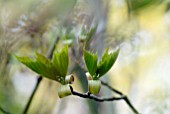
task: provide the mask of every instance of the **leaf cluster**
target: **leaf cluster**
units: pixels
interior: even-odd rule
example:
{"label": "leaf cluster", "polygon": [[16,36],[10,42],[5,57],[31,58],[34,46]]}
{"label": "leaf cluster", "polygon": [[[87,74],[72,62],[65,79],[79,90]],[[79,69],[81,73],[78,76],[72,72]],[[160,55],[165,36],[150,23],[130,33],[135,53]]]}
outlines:
{"label": "leaf cluster", "polygon": [[61,83],[61,84],[65,84],[65,77],[67,73],[69,61],[68,52],[68,46],[66,46],[59,52],[56,51],[53,56],[53,58],[54,59],[50,60],[41,54],[37,52],[35,58],[26,57],[22,57],[16,56],[19,61],[35,72],[41,75],[42,76],[43,76],[50,79],[55,80]]}
{"label": "leaf cluster", "polygon": [[[59,82],[64,85],[64,84],[68,83],[66,81],[66,77],[68,69],[69,62],[68,47],[69,46],[65,46],[60,52],[56,51],[54,53],[52,60],[50,60],[41,54],[37,52],[36,53],[36,57],[34,58],[26,57],[22,57],[16,56],[19,61],[28,67],[35,72],[47,78],[58,81]],[[85,50],[84,51],[84,58],[86,66],[89,72],[93,79],[93,80],[97,80],[102,76],[108,72],[114,64],[117,58],[119,53],[119,49],[118,48],[115,52],[109,53],[107,49],[103,55],[101,60],[98,63],[98,58],[97,54],[92,53]]]}
{"label": "leaf cluster", "polygon": [[108,48],[103,55],[101,60],[98,63],[98,58],[97,54],[92,53],[85,50],[84,51],[84,58],[86,66],[90,74],[93,78],[94,80],[98,80],[98,79],[109,71],[114,64],[117,58],[119,53],[119,49],[118,49],[114,52],[110,53],[108,52]]}

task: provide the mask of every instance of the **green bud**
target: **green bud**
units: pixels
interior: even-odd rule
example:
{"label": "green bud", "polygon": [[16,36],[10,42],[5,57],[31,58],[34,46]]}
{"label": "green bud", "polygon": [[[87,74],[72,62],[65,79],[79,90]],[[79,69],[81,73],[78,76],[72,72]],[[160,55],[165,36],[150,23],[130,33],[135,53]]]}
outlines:
{"label": "green bud", "polygon": [[72,94],[70,88],[69,84],[65,85],[63,85],[59,88],[58,93],[59,97],[62,98],[68,96]]}
{"label": "green bud", "polygon": [[94,94],[98,94],[100,91],[101,85],[101,81],[99,80],[88,80],[89,90],[90,93]]}

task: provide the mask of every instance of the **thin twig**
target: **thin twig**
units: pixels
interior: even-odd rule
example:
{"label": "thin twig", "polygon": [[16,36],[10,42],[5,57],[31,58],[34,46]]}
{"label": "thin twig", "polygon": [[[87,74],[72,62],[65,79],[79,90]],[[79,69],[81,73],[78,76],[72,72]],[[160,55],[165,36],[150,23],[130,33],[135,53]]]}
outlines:
{"label": "thin twig", "polygon": [[42,79],[41,75],[40,77],[39,75],[37,78],[37,81],[34,89],[31,95],[25,108],[23,114],[26,114],[27,113],[33,98],[37,90]]}
{"label": "thin twig", "polygon": [[[133,106],[128,97],[121,92],[114,88],[109,85],[108,83],[104,82],[101,80],[101,84],[107,87],[112,91],[121,96],[121,99],[122,97],[124,101],[125,101],[135,114],[140,114],[134,106]],[[76,62],[84,72],[87,72],[87,70],[81,66],[78,62]],[[88,96],[88,98],[89,98],[89,97]],[[90,97],[90,99],[91,99],[91,98]],[[112,100],[111,99],[111,101],[112,101]]]}
{"label": "thin twig", "polygon": [[[36,85],[31,95],[25,108],[23,114],[26,114],[27,113],[33,98],[40,84],[40,83],[42,80],[43,79],[42,76],[38,76],[37,79]],[[59,41],[59,38],[58,35],[54,42],[52,46],[47,53],[47,58],[51,59],[53,55],[53,51],[54,53],[56,43]]]}
{"label": "thin twig", "polygon": [[125,101],[135,114],[139,114],[139,112],[137,110],[132,104],[128,97],[121,92],[112,87],[108,84],[105,82],[101,81],[101,84],[107,87],[112,91],[116,93],[121,96],[123,96],[123,100]]}
{"label": "thin twig", "polygon": [[123,95],[123,93],[110,86],[109,84],[101,80],[100,80],[102,85],[106,86],[107,87],[112,91],[116,93],[121,96]]}
{"label": "thin twig", "polygon": [[[108,83],[104,82],[101,80],[101,84],[107,87],[112,91],[121,96],[121,99],[122,97],[124,101],[125,101],[135,114],[140,114],[134,106],[133,106],[128,97],[121,92],[114,88],[109,85]],[[88,72],[87,71],[85,68],[81,67],[81,65],[77,62],[76,62],[84,72]],[[79,96],[79,95],[78,94],[78,96]],[[88,96],[88,98],[89,98],[89,97]],[[90,97],[90,99],[91,99],[91,98]]]}
{"label": "thin twig", "polygon": [[79,97],[92,99],[99,102],[109,101],[122,100],[124,99],[124,96],[118,97],[105,98],[96,96],[92,94],[88,93],[80,93],[73,90],[72,86],[70,86],[70,89],[72,93],[72,95],[79,96]]}
{"label": "thin twig", "polygon": [[0,106],[0,111],[5,114],[11,114],[11,113],[7,111],[1,107]]}

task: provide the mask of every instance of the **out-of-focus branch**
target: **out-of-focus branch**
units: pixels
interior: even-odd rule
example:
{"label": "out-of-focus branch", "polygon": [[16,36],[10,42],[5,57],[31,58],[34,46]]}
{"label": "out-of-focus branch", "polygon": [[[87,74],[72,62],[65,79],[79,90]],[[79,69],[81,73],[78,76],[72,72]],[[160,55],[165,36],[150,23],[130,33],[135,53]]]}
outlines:
{"label": "out-of-focus branch", "polygon": [[[39,85],[43,78],[40,76],[39,76],[37,80],[37,82],[35,87],[28,102],[24,110],[23,114],[26,114],[27,113],[33,98],[33,97],[35,94]],[[53,51],[54,53],[56,43],[59,41],[59,38],[58,35],[55,41],[52,46],[47,53],[47,58],[51,59],[53,55]],[[76,0],[70,11],[68,12],[68,16],[69,15],[71,11],[74,7],[77,1],[78,0]]]}
{"label": "out-of-focus branch", "polygon": [[121,96],[123,95],[123,93],[110,86],[109,84],[101,80],[101,84],[105,86],[111,90],[112,91]]}
{"label": "out-of-focus branch", "polygon": [[123,99],[131,109],[135,114],[139,114],[139,112],[137,110],[132,104],[128,97],[121,92],[110,86],[108,83],[101,81],[101,84],[109,88],[109,89],[122,97],[123,97]]}
{"label": "out-of-focus branch", "polygon": [[[27,113],[33,98],[40,84],[40,83],[42,80],[43,79],[42,76],[38,76],[37,80],[36,85],[31,95],[25,108],[23,114],[26,114]],[[53,44],[47,53],[47,58],[51,59],[54,51],[55,50],[55,46],[58,41],[59,41],[59,37],[57,35],[57,38],[55,40]]]}
{"label": "out-of-focus branch", "polygon": [[5,114],[11,114],[11,113],[7,111],[1,107],[0,106],[0,111]]}

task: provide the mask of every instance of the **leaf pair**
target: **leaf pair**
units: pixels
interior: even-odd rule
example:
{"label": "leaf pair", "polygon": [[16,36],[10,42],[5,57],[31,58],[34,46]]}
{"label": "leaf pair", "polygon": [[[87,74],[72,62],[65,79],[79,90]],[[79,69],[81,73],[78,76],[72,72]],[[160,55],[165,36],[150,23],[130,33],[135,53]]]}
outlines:
{"label": "leaf pair", "polygon": [[[41,54],[37,52],[36,54],[36,58],[22,57],[18,57],[17,55],[17,59],[28,67],[35,72],[45,77],[50,79],[55,80],[63,84],[58,91],[58,94],[60,98],[70,95],[71,95],[70,87],[69,84],[70,84],[74,81],[74,77],[75,76],[71,75],[66,76],[67,74],[69,62],[68,51],[68,45],[61,50],[61,52],[54,52],[53,58],[54,59],[50,60]],[[101,87],[101,83],[98,79],[106,73],[108,72],[115,62],[117,58],[119,52],[119,48],[118,50],[114,52],[109,54],[107,49],[102,57],[101,61],[98,64],[98,58],[97,54],[94,54],[84,50],[84,58],[86,66],[93,80],[88,80],[89,86],[89,90],[92,94],[96,94],[99,93]]]}
{"label": "leaf pair", "polygon": [[91,53],[85,50],[84,51],[84,58],[86,66],[90,74],[93,78],[95,80],[97,80],[102,76],[109,71],[115,62],[117,58],[119,53],[119,49],[114,52],[109,54],[108,51],[108,49],[107,49],[102,57],[101,61],[98,64],[98,58],[97,54]]}
{"label": "leaf pair", "polygon": [[53,59],[51,61],[41,54],[37,52],[36,54],[36,58],[22,57],[17,56],[17,59],[22,63],[28,67],[32,70],[41,75],[42,76],[43,76],[50,79],[55,80],[61,83],[61,84],[65,84],[66,82],[65,83],[65,78],[67,74],[68,66],[69,62],[68,51],[68,46],[64,47],[61,51],[62,52],[55,52],[53,56]]}
{"label": "leaf pair", "polygon": [[[22,57],[18,57],[17,55],[17,59],[28,67],[32,70],[41,75],[47,78],[58,81],[59,82],[62,84],[66,84],[65,77],[66,77],[69,63],[68,50],[68,45],[61,50],[61,52],[55,52],[51,61],[41,54],[37,52],[36,54],[36,58]],[[97,54],[94,54],[84,50],[84,58],[86,66],[90,74],[93,78],[95,80],[99,79],[102,76],[106,73],[108,72],[115,62],[117,58],[119,52],[119,48],[118,50],[114,52],[109,54],[107,49],[102,57],[101,61],[98,64],[98,58]]]}

